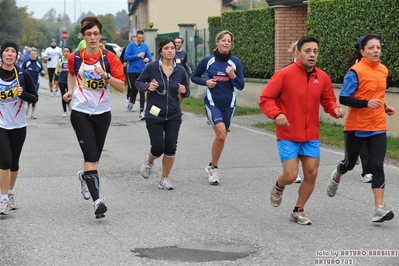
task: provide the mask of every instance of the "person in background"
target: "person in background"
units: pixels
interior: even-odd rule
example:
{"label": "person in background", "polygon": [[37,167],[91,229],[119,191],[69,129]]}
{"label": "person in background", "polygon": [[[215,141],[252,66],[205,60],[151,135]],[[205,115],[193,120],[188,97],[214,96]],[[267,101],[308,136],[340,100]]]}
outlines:
{"label": "person in background", "polygon": [[78,45],[76,49],[76,51],[78,51],[84,48],[86,48],[86,41],[83,37],[81,33],[78,34],[78,39],[80,39],[81,40]]}
{"label": "person in background", "polygon": [[70,111],[70,103],[65,101],[63,97],[66,92],[67,90],[68,92],[68,84],[67,84],[69,68],[68,67],[68,58],[72,51],[72,49],[71,48],[67,46],[63,48],[63,57],[60,58],[57,63],[56,68],[56,74],[59,76],[58,80],[59,86],[61,93],[61,98],[63,111],[62,118],[66,118],[67,116],[67,105]]}
{"label": "person in background", "polygon": [[[134,106],[137,95],[139,91],[135,84],[136,80],[144,69],[146,64],[152,61],[152,57],[147,44],[143,42],[144,40],[144,31],[138,29],[136,36],[136,42],[130,42],[126,49],[124,59],[128,64],[127,70],[129,86],[131,87],[130,103],[128,105],[128,110],[132,111]],[[145,99],[145,90],[140,90],[140,106],[139,119],[144,121],[145,117],[144,111]]]}
{"label": "person in background", "polygon": [[[58,97],[60,96],[58,88],[58,77],[55,73],[55,68],[58,60],[62,55],[62,50],[61,48],[57,46],[57,43],[56,39],[51,39],[50,43],[50,47],[46,48],[43,54],[43,58],[44,62],[47,62],[47,68],[49,81],[50,95],[52,98],[54,95]],[[55,88],[55,94],[52,89]],[[54,80],[54,88],[53,86],[53,79]]]}
{"label": "person in background", "polygon": [[[296,62],[297,49],[297,45],[298,41],[294,41],[290,46],[288,50],[288,52],[292,54],[294,59],[293,60],[289,65]],[[298,167],[298,173],[297,177],[294,182],[295,183],[301,183],[302,181],[301,172],[304,172],[302,171],[301,170],[302,166],[299,165]],[[299,156],[298,156],[298,163],[300,164]]]}
{"label": "person in background", "polygon": [[104,36],[100,38],[100,42],[101,42],[104,48],[110,51],[116,55],[116,51],[114,50],[112,46],[108,45],[107,44],[107,38]]}
{"label": "person in background", "polygon": [[393,115],[395,112],[395,108],[385,105],[385,97],[388,81],[388,69],[380,62],[381,48],[381,36],[374,34],[369,34],[362,37],[358,40],[362,57],[359,62],[353,65],[345,76],[344,80],[340,93],[340,103],[349,106],[348,114],[344,125],[345,157],[332,172],[331,179],[327,187],[327,196],[334,197],[338,188],[342,175],[353,169],[358,158],[362,145],[366,142],[369,153],[369,163],[371,166],[371,173],[373,176],[371,186],[374,197],[375,211],[371,222],[382,222],[390,220],[394,218],[394,214],[392,210],[384,204],[385,181],[384,166],[384,162],[387,146],[387,139],[386,135],[387,127],[386,115]]}
{"label": "person in background", "polygon": [[265,87],[260,96],[259,106],[267,116],[275,121],[277,144],[283,171],[278,177],[271,191],[270,200],[272,206],[277,207],[281,204],[283,192],[286,186],[294,182],[298,174],[298,159],[302,164],[304,177],[299,187],[297,200],[289,220],[302,225],[311,225],[311,221],[305,213],[304,208],[314,189],[316,181],[320,159],[319,126],[319,105],[321,104],[325,112],[336,118],[341,118],[345,115],[343,109],[338,106],[330,77],[323,71],[316,66],[319,53],[319,40],[312,36],[305,36],[299,39],[297,45],[296,61],[275,73]]}
{"label": "person in background", "polygon": [[78,179],[80,183],[80,189],[82,196],[86,201],[92,198],[94,207],[94,213],[96,218],[103,218],[107,209],[104,200],[100,198],[99,190],[100,186],[98,168],[99,162],[111,120],[111,94],[108,87],[112,86],[116,91],[125,92],[123,67],[120,61],[115,54],[99,47],[99,42],[102,32],[102,24],[97,17],[89,16],[81,20],[81,32],[86,42],[87,46],[81,50],[70,54],[68,58],[68,67],[69,69],[67,91],[63,97],[68,103],[72,98],[70,119],[84,157],[84,170],[78,172]]}
{"label": "person in background", "polygon": [[[213,127],[215,137],[212,144],[211,153],[211,161],[205,170],[208,175],[208,182],[212,185],[220,185],[218,163],[222,153],[229,128],[230,128],[231,120],[234,115],[236,104],[236,95],[234,89],[244,90],[244,76],[242,66],[240,60],[231,54],[231,48],[234,41],[234,35],[229,31],[225,30],[218,33],[215,40],[217,47],[214,51],[213,55],[207,56],[200,61],[191,78],[192,82],[207,87],[204,99],[204,105],[206,114]],[[205,80],[201,76],[205,73]]]}
{"label": "person in background", "polygon": [[[29,56],[29,60],[25,61],[22,66],[23,69],[27,70],[30,75],[31,76],[35,86],[36,90],[37,94],[40,86],[39,75],[43,77],[44,75],[45,77],[45,72],[42,64],[38,59],[38,53],[37,49],[32,47],[30,50]],[[36,119],[35,111],[36,109],[36,102],[30,103],[28,101],[26,108],[26,117],[28,116],[30,107],[32,104],[31,119]]]}
{"label": "person in background", "polygon": [[[184,39],[180,36],[175,38],[176,48],[176,54],[174,60],[177,64],[181,65],[185,70],[188,76],[189,77],[190,77],[192,72],[191,69],[187,63],[187,54],[183,49]],[[182,98],[179,94],[179,101],[181,105],[182,99]]]}
{"label": "person in background", "polygon": [[145,112],[146,122],[146,126],[149,134],[151,146],[150,150],[141,169],[141,173],[144,178],[149,178],[155,160],[163,155],[162,162],[162,172],[161,177],[158,183],[158,188],[166,190],[174,190],[169,177],[174,162],[179,131],[182,120],[182,113],[180,107],[178,95],[180,93],[184,97],[189,97],[189,86],[185,70],[174,62],[176,47],[174,40],[167,37],[160,40],[158,52],[161,59],[149,64],[139,76],[136,81],[136,87],[141,91],[147,91],[147,103]]}
{"label": "person in background", "polygon": [[[128,46],[125,46],[122,51],[120,57],[120,59],[123,65],[124,69],[125,77],[126,81],[128,81],[128,77],[127,70],[128,62],[124,59],[126,48]],[[130,102],[130,98],[132,91],[131,87],[129,82],[126,82],[127,88],[127,92],[126,96],[127,100],[126,101],[125,108],[128,109],[129,107]],[[133,35],[131,37],[131,42],[135,42],[136,41],[136,37],[137,36]],[[132,108],[130,111],[134,111]]]}
{"label": "person in background", "polygon": [[24,63],[30,59],[30,54],[31,48],[27,46],[25,46],[23,52],[23,63]]}
{"label": "person in background", "polygon": [[19,161],[21,153],[26,136],[26,114],[24,108],[24,101],[30,103],[34,103],[38,101],[38,96],[35,86],[31,77],[27,71],[23,69],[18,69],[15,65],[18,55],[19,48],[16,42],[12,40],[6,40],[1,44],[0,55],[3,64],[0,67],[0,90],[1,94],[0,101],[0,107],[1,111],[0,120],[0,198],[0,215],[8,215],[10,209],[14,210],[18,209],[14,193],[14,188],[18,174],[19,168]]}

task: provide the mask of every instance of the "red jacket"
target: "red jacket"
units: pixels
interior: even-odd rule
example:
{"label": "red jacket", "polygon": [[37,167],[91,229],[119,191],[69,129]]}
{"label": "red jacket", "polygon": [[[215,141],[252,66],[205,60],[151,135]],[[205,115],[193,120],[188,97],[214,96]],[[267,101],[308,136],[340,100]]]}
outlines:
{"label": "red jacket", "polygon": [[260,96],[260,100],[259,105],[261,109],[269,118],[274,119],[278,114],[282,113],[286,116],[290,126],[286,127],[276,125],[276,136],[278,140],[280,139],[301,142],[315,140],[319,140],[319,103],[323,106],[325,112],[336,118],[338,117],[334,114],[334,109],[339,108],[336,102],[336,99],[330,78],[324,71],[316,67],[309,77],[298,59],[296,62],[276,72],[265,87]]}

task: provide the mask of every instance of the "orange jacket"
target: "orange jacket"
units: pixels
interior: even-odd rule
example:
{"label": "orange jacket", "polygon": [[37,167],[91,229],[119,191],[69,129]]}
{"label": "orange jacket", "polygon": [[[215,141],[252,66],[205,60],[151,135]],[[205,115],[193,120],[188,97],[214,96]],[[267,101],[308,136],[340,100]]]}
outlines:
{"label": "orange jacket", "polygon": [[[363,57],[359,62],[351,67],[350,70],[356,73],[358,81],[358,87],[351,97],[363,100],[378,99],[385,103],[385,96],[387,85],[388,70],[384,65],[379,62],[377,63],[373,63]],[[361,108],[349,107],[347,116],[344,127],[344,131],[353,131],[357,130],[366,131],[376,131],[387,130],[387,124],[385,111],[385,107],[383,104],[379,109],[367,108]]]}
{"label": "orange jacket", "polygon": [[286,116],[290,126],[284,127],[276,125],[276,136],[278,140],[280,139],[301,142],[319,139],[319,103],[323,106],[325,112],[336,118],[333,110],[340,107],[336,104],[336,99],[330,78],[324,71],[316,67],[309,77],[298,59],[296,62],[276,72],[265,87],[260,96],[260,100],[259,105],[261,109],[269,118],[274,119],[278,114],[282,113]]}

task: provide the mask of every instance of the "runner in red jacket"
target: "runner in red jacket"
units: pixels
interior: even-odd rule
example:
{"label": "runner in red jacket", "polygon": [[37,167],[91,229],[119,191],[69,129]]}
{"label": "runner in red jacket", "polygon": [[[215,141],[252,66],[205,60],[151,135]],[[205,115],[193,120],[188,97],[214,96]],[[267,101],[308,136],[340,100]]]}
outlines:
{"label": "runner in red jacket", "polygon": [[268,117],[275,120],[278,149],[284,172],[279,175],[276,183],[273,187],[270,198],[271,204],[276,207],[280,205],[285,186],[293,183],[297,177],[299,159],[302,163],[304,178],[298,191],[298,198],[291,216],[290,220],[304,225],[311,224],[311,220],[304,214],[304,206],[312,193],[315,185],[320,158],[319,135],[319,104],[323,106],[325,112],[336,118],[344,117],[344,111],[337,104],[331,81],[328,75],[316,66],[319,49],[319,40],[311,36],[304,36],[297,43],[297,58],[296,62],[276,72],[264,89],[260,96],[259,106]]}

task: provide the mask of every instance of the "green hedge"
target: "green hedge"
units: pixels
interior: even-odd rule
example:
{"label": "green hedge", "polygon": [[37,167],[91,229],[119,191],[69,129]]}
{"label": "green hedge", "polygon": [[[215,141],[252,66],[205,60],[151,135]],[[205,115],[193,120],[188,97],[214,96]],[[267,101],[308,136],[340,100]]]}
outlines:
{"label": "green hedge", "polygon": [[317,36],[321,42],[319,61],[319,66],[327,72],[335,82],[341,82],[347,70],[347,59],[353,53],[356,42],[359,38],[365,34],[370,33],[380,34],[382,37],[382,61],[388,68],[390,72],[390,80],[394,83],[399,82],[399,61],[397,57],[399,54],[398,38],[399,34],[398,13],[399,15],[399,1],[387,0],[310,0],[309,4],[310,10],[307,23],[309,28],[309,35]]}
{"label": "green hedge", "polygon": [[209,43],[212,51],[215,47],[215,35],[222,30],[229,30],[234,34],[235,38],[233,46],[232,53],[240,59],[243,66],[244,73],[246,77],[259,77],[266,78],[271,76],[274,71],[274,13],[272,8],[264,8],[260,9],[253,9],[246,11],[223,12],[220,21],[217,20],[218,17],[212,17],[208,18],[209,28]]}

